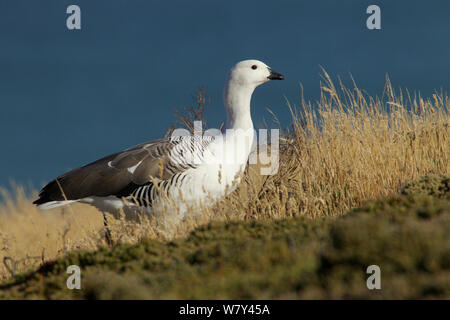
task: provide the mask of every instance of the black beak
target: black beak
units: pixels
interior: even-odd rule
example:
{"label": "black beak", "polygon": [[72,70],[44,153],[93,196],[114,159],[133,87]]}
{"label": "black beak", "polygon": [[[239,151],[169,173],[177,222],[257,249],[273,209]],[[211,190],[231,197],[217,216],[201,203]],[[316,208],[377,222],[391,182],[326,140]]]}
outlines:
{"label": "black beak", "polygon": [[284,80],[284,76],[276,72],[269,68],[270,74],[268,77],[268,79],[273,80]]}

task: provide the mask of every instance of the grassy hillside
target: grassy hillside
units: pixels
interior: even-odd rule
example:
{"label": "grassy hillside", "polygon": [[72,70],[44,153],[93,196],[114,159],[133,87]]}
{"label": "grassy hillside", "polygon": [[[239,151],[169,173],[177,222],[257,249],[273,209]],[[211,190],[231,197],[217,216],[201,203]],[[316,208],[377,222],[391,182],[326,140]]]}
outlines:
{"label": "grassy hillside", "polygon": [[[121,298],[125,299],[142,298],[226,299],[299,298],[450,298],[450,178],[435,175],[426,177],[404,188],[403,195],[394,196],[384,200],[372,201],[342,217],[313,219],[302,217],[262,222],[210,223],[196,229],[186,238],[166,243],[154,240],[146,240],[134,245],[119,245],[114,248],[105,248],[92,252],[80,252],[69,254],[66,258],[45,264],[37,271],[18,276],[0,288],[0,298],[95,298],[100,299]],[[82,272],[82,290],[68,290],[65,285],[68,276],[64,271],[71,264],[80,265]],[[366,268],[374,263],[381,268],[381,290],[368,290],[366,286]]]}
{"label": "grassy hillside", "polygon": [[[75,294],[81,297],[108,297],[112,294],[127,297],[133,294],[143,297],[377,297],[410,297],[447,296],[448,261],[442,256],[448,242],[448,199],[441,195],[445,177],[450,176],[450,101],[444,93],[437,93],[426,99],[406,91],[394,90],[388,79],[381,97],[371,97],[357,87],[345,88],[340,82],[337,87],[324,72],[320,100],[313,104],[302,99],[299,106],[288,104],[292,114],[292,126],[281,132],[278,171],[269,177],[260,175],[261,164],[249,166],[243,181],[235,192],[212,208],[205,208],[181,224],[162,223],[156,219],[136,221],[109,219],[116,248],[106,250],[102,214],[87,205],[78,205],[42,212],[33,206],[21,187],[12,192],[2,191],[4,200],[0,205],[0,283],[18,282],[13,286],[3,287],[3,296],[56,297]],[[83,291],[68,294],[64,287],[62,268],[70,261],[65,259],[76,259],[83,267]],[[368,264],[379,264],[382,270],[384,287],[380,292],[368,291],[363,280],[366,276],[363,269]],[[188,126],[192,119],[201,119],[207,99],[199,96],[197,108],[192,108],[192,118],[182,118],[182,124]],[[19,275],[42,266],[46,267],[26,281]],[[428,179],[401,188],[421,177]],[[56,266],[48,267],[54,260],[60,259]]]}

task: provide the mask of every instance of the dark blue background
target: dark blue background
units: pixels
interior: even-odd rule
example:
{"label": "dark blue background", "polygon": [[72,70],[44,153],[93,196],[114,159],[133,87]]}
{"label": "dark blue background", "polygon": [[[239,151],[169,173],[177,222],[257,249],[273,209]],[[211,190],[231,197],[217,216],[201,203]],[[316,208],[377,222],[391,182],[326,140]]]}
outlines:
{"label": "dark blue background", "polygon": [[[207,85],[212,103],[207,113],[208,124],[216,124],[226,119],[222,101],[222,90],[228,69],[237,61],[249,58],[260,59],[287,77],[285,81],[273,82],[258,88],[253,98],[252,109],[255,127],[272,118],[265,108],[271,108],[285,127],[290,123],[284,96],[298,106],[300,99],[299,83],[303,83],[305,99],[315,101],[319,96],[320,64],[333,76],[339,75],[348,80],[349,72],[355,77],[359,86],[372,94],[381,94],[387,72],[394,84],[429,95],[436,89],[449,88],[450,21],[450,1],[267,1],[162,0],[158,1],[43,0],[39,1],[1,0],[0,8],[0,186],[8,186],[10,179],[26,184],[30,182],[36,187],[67,170],[141,142],[161,137],[174,121],[173,110],[193,103],[193,96],[199,86]],[[82,31],[69,31],[66,27],[66,7],[71,4],[80,5],[82,14]],[[366,9],[371,3],[381,6],[382,30],[369,31],[366,27]]]}

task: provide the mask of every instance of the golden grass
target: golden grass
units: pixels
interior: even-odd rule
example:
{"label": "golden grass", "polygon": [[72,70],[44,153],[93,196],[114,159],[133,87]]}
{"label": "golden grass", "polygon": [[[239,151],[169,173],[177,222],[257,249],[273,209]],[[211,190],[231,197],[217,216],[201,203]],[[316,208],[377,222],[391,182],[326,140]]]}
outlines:
{"label": "golden grass", "polygon": [[[313,104],[302,99],[300,107],[287,104],[292,112],[293,126],[285,131],[280,142],[280,160],[279,171],[274,176],[259,176],[259,165],[249,166],[244,180],[236,191],[213,208],[204,208],[202,214],[168,230],[152,222],[145,220],[140,223],[130,221],[110,219],[114,239],[118,242],[135,242],[144,237],[148,237],[166,240],[172,237],[183,237],[195,227],[211,220],[277,219],[302,215],[313,218],[323,216],[338,216],[370,199],[380,198],[398,192],[405,183],[429,173],[450,174],[450,120],[448,114],[450,103],[448,97],[442,93],[436,93],[428,100],[399,91],[395,93],[388,79],[382,97],[370,97],[355,86],[351,89],[345,88],[340,81],[337,88],[325,71],[320,100]],[[5,201],[0,207],[0,282],[16,273],[32,267],[76,249],[94,249],[105,244],[102,215],[92,207],[85,205],[76,205],[43,213],[34,207],[21,188],[17,188],[12,196],[3,190]]]}

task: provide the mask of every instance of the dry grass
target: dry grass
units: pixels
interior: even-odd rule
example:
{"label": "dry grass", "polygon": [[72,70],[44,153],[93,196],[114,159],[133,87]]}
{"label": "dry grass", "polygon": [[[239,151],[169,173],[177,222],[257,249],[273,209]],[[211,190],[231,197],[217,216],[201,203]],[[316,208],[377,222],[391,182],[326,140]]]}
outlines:
{"label": "dry grass", "polygon": [[[324,72],[320,100],[314,104],[302,100],[299,108],[288,104],[292,112],[293,126],[284,133],[280,143],[280,164],[278,173],[272,176],[260,176],[258,165],[249,166],[245,180],[234,193],[213,208],[205,208],[202,214],[168,230],[146,220],[139,224],[123,220],[111,220],[111,228],[116,242],[135,242],[145,237],[164,239],[184,236],[197,226],[211,220],[261,220],[300,216],[314,217],[339,215],[369,199],[376,199],[398,192],[405,183],[429,173],[450,174],[450,121],[448,114],[450,107],[449,98],[442,93],[435,94],[429,99],[424,99],[417,95],[411,96],[400,91],[395,93],[388,79],[382,97],[371,98],[355,86],[350,90],[341,84],[336,88],[328,75]],[[6,200],[0,207],[0,282],[12,274],[32,267],[76,249],[94,249],[105,244],[101,214],[90,206],[76,205],[43,213],[31,205],[31,200],[25,197],[22,189],[18,188],[12,196],[3,191]],[[205,103],[205,99],[198,98],[198,103]]]}

